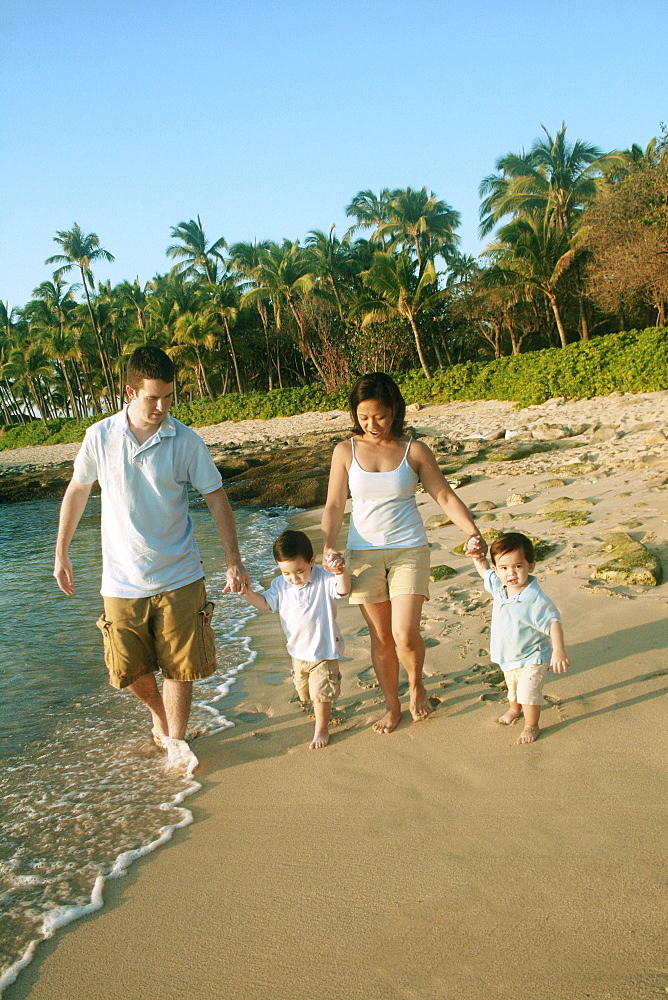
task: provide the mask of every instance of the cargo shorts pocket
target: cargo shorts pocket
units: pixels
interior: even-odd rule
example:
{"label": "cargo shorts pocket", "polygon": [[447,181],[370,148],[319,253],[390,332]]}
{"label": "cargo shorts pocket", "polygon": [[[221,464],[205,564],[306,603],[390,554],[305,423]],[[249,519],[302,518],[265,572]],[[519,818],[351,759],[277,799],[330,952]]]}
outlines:
{"label": "cargo shorts pocket", "polygon": [[117,673],[116,668],[116,658],[112,633],[113,624],[103,613],[96,622],[96,625],[102,634],[105,665],[110,675],[114,675]]}
{"label": "cargo shorts pocket", "polygon": [[198,610],[198,624],[197,629],[199,642],[200,656],[202,665],[209,669],[214,670],[216,666],[216,662],[215,639],[212,627],[212,618],[215,605],[212,601],[208,601]]}

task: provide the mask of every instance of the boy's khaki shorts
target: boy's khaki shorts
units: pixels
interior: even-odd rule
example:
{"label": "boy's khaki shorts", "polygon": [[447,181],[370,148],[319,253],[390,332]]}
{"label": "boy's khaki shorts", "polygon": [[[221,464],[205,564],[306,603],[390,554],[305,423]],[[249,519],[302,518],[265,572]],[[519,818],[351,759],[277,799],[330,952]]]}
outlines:
{"label": "boy's khaki shorts", "polygon": [[191,681],[211,676],[216,669],[214,636],[211,621],[214,605],[206,599],[205,583],[203,578],[189,585],[151,597],[141,598],[104,598],[104,613],[96,623],[103,636],[105,663],[109,673],[109,682],[114,688],[122,689],[135,682],[142,676],[160,669],[164,678],[181,681]]}
{"label": "boy's khaki shorts", "polygon": [[420,595],[429,598],[430,554],[428,543],[420,546],[405,548],[376,548],[360,550],[347,550],[346,561],[351,577],[352,587],[349,603],[358,605],[380,603],[401,595]]}
{"label": "boy's khaki shorts", "polygon": [[300,701],[321,703],[334,701],[339,697],[340,691],[341,678],[338,659],[323,660],[312,662],[302,660],[292,657],[292,674],[295,687]]}
{"label": "boy's khaki shorts", "polygon": [[549,667],[549,663],[527,665],[503,672],[508,690],[508,700],[523,705],[533,705],[540,706],[544,705],[543,688]]}

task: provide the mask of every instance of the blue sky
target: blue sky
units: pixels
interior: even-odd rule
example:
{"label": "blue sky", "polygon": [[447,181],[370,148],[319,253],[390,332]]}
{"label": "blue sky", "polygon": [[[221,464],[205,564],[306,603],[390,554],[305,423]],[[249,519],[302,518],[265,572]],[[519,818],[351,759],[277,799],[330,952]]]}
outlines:
{"label": "blue sky", "polygon": [[311,228],[346,230],[345,206],[361,190],[425,185],[462,214],[461,247],[467,253],[478,253],[478,186],[501,155],[529,147],[544,124],[553,135],[565,120],[569,138],[590,141],[605,150],[647,143],[668,117],[665,40],[668,36],[668,0],[285,0],[24,0],[0,6],[0,178],[0,298],[11,306],[24,304],[38,284],[52,275],[44,260],[58,251],[52,236],[77,222],[116,256],[116,262],[95,268],[97,280],[149,279],[172,265],[165,255],[172,227],[199,214],[209,240],[303,239]]}

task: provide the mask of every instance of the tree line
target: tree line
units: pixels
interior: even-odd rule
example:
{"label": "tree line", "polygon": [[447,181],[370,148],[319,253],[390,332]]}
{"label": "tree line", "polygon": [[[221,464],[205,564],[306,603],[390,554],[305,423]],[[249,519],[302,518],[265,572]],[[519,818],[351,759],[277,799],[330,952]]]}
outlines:
{"label": "tree line", "polygon": [[140,343],[153,342],[173,357],[178,368],[177,399],[186,401],[318,382],[331,391],[367,370],[401,371],[419,366],[428,378],[435,368],[554,346],[636,326],[665,325],[668,299],[668,136],[665,129],[645,147],[605,153],[590,143],[567,141],[565,123],[553,138],[545,129],[529,150],[502,156],[480,186],[480,233],[490,241],[477,259],[458,251],[459,213],[425,187],[358,192],[345,209],[352,225],[340,239],[335,230],[312,230],[303,241],[209,242],[200,217],[174,225],[166,254],[174,263],[170,270],[148,282],[95,283],[93,268],[101,261],[115,259],[94,233],[84,233],[77,224],[53,237],[60,251],[44,262],[55,267],[51,279],[38,284],[26,306],[13,308],[0,302],[0,420],[6,425],[61,416],[81,418],[118,409],[123,395],[125,357]]}

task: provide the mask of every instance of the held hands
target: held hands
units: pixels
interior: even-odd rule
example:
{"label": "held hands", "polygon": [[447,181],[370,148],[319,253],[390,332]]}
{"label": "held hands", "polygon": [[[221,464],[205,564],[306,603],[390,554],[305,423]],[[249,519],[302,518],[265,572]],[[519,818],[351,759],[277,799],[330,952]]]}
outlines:
{"label": "held hands", "polygon": [[345,559],[342,553],[330,547],[325,547],[323,550],[322,564],[323,568],[331,572],[335,575],[339,575],[345,571]]}
{"label": "held hands", "polygon": [[243,594],[249,590],[251,584],[250,577],[243,563],[229,565],[226,572],[226,584],[222,592],[229,593]]}
{"label": "held hands", "polygon": [[468,536],[464,544],[464,554],[474,558],[482,559],[485,558],[488,548],[487,542],[481,535],[476,533]]}

